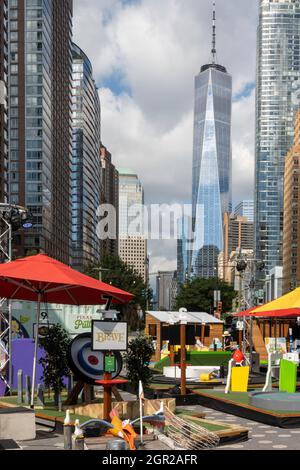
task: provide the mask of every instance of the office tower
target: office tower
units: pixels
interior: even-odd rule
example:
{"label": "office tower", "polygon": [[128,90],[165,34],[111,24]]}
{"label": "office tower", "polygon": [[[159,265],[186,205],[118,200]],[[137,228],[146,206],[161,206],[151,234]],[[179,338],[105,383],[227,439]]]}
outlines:
{"label": "office tower", "polygon": [[101,259],[104,255],[113,256],[118,256],[119,223],[119,175],[117,170],[112,162],[112,156],[105,146],[101,145],[100,155],[101,177],[101,204],[109,204],[115,211],[115,220],[111,220],[112,227],[115,226],[115,238],[111,238],[109,237],[100,241],[100,247]]}
{"label": "office tower", "polygon": [[178,222],[178,227],[177,250],[177,277],[178,287],[186,282],[190,278],[192,274],[190,270],[189,262],[190,250],[190,245],[191,223],[191,219],[185,214]]}
{"label": "office tower", "polygon": [[32,230],[14,237],[14,255],[18,256],[41,251],[66,263],[70,262],[71,209],[70,172],[72,149],[71,100],[72,57],[71,52],[72,24],[72,0],[9,0],[9,128],[10,202],[28,207],[34,217],[34,225]]}
{"label": "office tower", "polygon": [[224,249],[225,259],[228,259],[232,251],[238,251],[239,249],[246,250],[253,250],[254,240],[254,224],[245,217],[237,216],[230,215],[229,213],[225,213],[224,218]]}
{"label": "office tower", "polygon": [[225,212],[231,212],[232,163],[231,140],[232,79],[225,67],[216,63],[216,43],[215,12],[214,10],[213,23],[213,36],[212,59],[210,63],[201,67],[200,73],[196,76],[195,83],[194,147],[193,156],[193,171],[192,194],[193,216],[193,231],[195,239],[191,260],[191,268],[195,276],[203,278],[215,277],[217,273],[217,262],[219,253],[223,248],[223,217]]}
{"label": "office tower", "polygon": [[266,265],[267,272],[277,265],[282,264],[283,196],[284,164],[287,152],[293,143],[294,127],[293,123],[295,112],[299,108],[300,82],[300,2],[293,0],[259,0],[259,18],[257,54],[257,85],[256,108],[256,167],[255,174],[256,178],[255,187],[255,244],[256,258],[263,260]]}
{"label": "office tower", "polygon": [[8,133],[7,124],[7,81],[8,65],[7,60],[8,56],[7,41],[7,0],[2,0],[0,3],[0,202],[3,203],[7,202],[8,198],[8,173],[8,138],[7,131]]}
{"label": "office tower", "polygon": [[231,283],[236,270],[236,264],[239,256],[246,255],[253,258],[254,237],[254,224],[245,217],[232,215],[228,213],[225,213],[224,218],[223,232],[224,242],[224,249],[219,256],[219,267],[218,265],[219,276],[227,282]]}
{"label": "office tower", "polygon": [[254,201],[252,200],[242,200],[236,207],[234,213],[235,216],[239,216],[246,217],[250,222],[254,222]]}
{"label": "office tower", "polygon": [[295,120],[295,125],[294,144],[289,151],[285,160],[284,189],[284,214],[283,237],[283,293],[287,293],[292,289],[298,286],[300,281],[300,258],[298,254],[300,227],[300,212],[299,203],[300,199],[299,177],[300,145],[300,111],[297,112]]}
{"label": "office tower", "polygon": [[158,310],[165,311],[172,311],[175,305],[177,294],[177,273],[173,271],[159,271],[156,280],[156,284],[157,306]]}
{"label": "office tower", "polygon": [[127,265],[131,267],[147,282],[147,242],[144,231],[143,209],[144,199],[144,193],[142,185],[138,177],[133,171],[126,169],[119,169],[119,256]]}
{"label": "office tower", "polygon": [[77,45],[73,44],[72,49],[73,62],[72,67],[72,127],[73,131],[71,184],[72,196],[72,267],[81,270],[89,264],[99,262],[100,258],[100,240],[97,234],[97,212],[101,201],[100,194],[101,184],[100,161],[99,157],[100,153],[101,139],[100,129],[101,121],[100,101],[97,88],[94,80],[91,62],[86,55]]}

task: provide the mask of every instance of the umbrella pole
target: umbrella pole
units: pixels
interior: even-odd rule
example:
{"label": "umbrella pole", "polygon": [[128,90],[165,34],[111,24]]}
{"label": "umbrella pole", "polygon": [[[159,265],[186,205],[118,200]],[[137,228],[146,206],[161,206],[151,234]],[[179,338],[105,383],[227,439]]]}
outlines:
{"label": "umbrella pole", "polygon": [[36,370],[37,360],[38,350],[38,346],[39,328],[39,324],[41,305],[41,295],[39,292],[38,296],[37,311],[36,322],[35,341],[34,354],[33,363],[32,380],[31,399],[31,403],[30,407],[34,409],[34,396],[35,390]]}

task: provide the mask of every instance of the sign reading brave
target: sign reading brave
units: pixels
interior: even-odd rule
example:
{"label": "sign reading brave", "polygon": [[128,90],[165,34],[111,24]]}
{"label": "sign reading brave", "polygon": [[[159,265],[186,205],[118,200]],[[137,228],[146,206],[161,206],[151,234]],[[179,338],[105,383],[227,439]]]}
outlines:
{"label": "sign reading brave", "polygon": [[92,323],[92,349],[95,351],[126,351],[127,349],[128,336],[127,333],[127,322],[118,322],[100,321],[94,320]]}

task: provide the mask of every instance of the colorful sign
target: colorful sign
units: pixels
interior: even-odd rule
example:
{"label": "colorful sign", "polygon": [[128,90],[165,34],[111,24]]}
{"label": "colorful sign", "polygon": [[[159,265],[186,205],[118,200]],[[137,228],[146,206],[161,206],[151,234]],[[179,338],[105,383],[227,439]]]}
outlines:
{"label": "colorful sign", "polygon": [[[40,324],[44,326],[50,324],[61,324],[71,336],[91,332],[92,320],[100,320],[102,317],[102,313],[99,306],[83,306],[79,307],[75,306],[67,306],[55,304],[50,304],[46,305],[42,305]],[[36,304],[32,302],[13,302],[13,315],[19,326],[15,325],[14,331],[15,337],[33,337],[34,325],[36,322]]]}
{"label": "colorful sign", "polygon": [[283,354],[287,353],[287,351],[286,338],[282,337],[283,338],[265,338],[265,342],[266,348],[268,352],[269,353],[277,351]]}
{"label": "colorful sign", "polygon": [[94,320],[92,323],[92,349],[95,351],[126,351],[127,349],[128,339],[127,322],[118,322],[100,321]]}
{"label": "colorful sign", "polygon": [[116,360],[114,355],[106,355],[105,358],[105,364],[104,368],[105,372],[110,373],[115,372],[116,370]]}
{"label": "colorful sign", "polygon": [[[86,333],[79,335],[71,342],[69,354],[69,364],[71,369],[76,377],[82,379],[85,383],[96,384],[97,380],[102,380],[104,376],[106,364],[106,353],[102,351],[94,351],[91,349],[92,343],[91,333]],[[119,351],[113,352],[114,366],[114,370],[110,370],[113,379],[119,375],[123,366],[122,357]],[[109,367],[112,368],[112,362],[110,362]]]}

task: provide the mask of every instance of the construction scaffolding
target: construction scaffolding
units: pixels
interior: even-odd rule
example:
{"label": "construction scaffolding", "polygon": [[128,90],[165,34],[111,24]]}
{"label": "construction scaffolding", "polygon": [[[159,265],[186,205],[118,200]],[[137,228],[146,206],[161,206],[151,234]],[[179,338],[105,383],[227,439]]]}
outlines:
{"label": "construction scaffolding", "polygon": [[[0,263],[6,263],[12,261],[12,240],[13,234],[21,228],[27,229],[32,227],[32,216],[26,208],[6,203],[0,203]],[[6,385],[6,392],[11,395],[12,387],[12,327],[12,311],[11,302],[4,298],[0,298],[0,378]]]}

